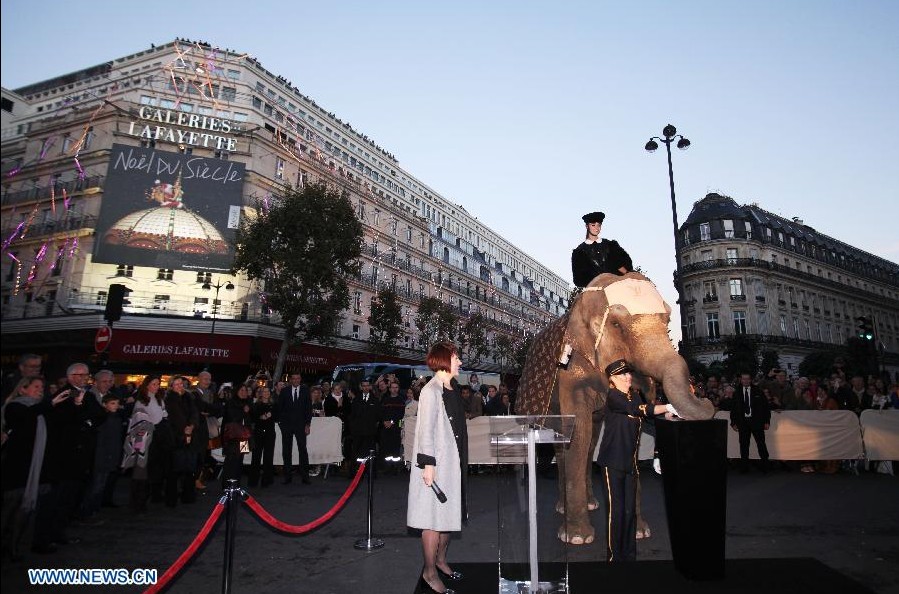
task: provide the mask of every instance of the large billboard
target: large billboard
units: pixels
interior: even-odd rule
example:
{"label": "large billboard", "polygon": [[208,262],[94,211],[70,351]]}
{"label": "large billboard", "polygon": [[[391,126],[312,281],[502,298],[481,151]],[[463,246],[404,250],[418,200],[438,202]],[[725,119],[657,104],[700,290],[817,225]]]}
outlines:
{"label": "large billboard", "polygon": [[240,219],[245,164],[237,162],[163,151],[150,148],[114,144],[104,188],[93,258],[95,262],[144,266],[169,269],[228,271],[234,258],[233,238]]}

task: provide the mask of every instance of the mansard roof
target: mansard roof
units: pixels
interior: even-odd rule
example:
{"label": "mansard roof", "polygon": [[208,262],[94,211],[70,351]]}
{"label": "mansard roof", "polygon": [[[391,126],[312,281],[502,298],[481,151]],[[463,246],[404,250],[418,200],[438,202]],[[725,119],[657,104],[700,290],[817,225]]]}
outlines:
{"label": "mansard roof", "polygon": [[[709,193],[703,199],[696,202],[681,230],[696,228],[699,224],[728,219],[738,221],[748,221],[752,225],[754,237],[764,241],[768,238],[764,228],[770,228],[775,240],[778,233],[783,233],[785,238],[794,237],[799,241],[826,251],[839,258],[841,256],[857,264],[862,264],[881,271],[895,282],[899,277],[899,264],[890,261],[850,245],[819,232],[798,218],[788,219],[765,210],[755,204],[739,206],[732,198],[715,193]],[[739,238],[746,238],[745,233],[735,224],[735,235]],[[712,238],[717,238],[714,228]]]}

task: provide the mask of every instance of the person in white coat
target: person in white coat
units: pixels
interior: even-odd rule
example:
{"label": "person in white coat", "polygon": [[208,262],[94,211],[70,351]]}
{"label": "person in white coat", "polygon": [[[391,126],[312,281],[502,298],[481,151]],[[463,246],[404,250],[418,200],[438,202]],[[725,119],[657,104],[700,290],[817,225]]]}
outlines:
{"label": "person in white coat", "polygon": [[442,342],[432,346],[427,357],[427,364],[436,374],[422,389],[419,399],[412,467],[410,477],[407,522],[409,527],[422,530],[422,545],[424,564],[417,591],[428,593],[453,593],[442,582],[441,577],[458,581],[463,575],[452,570],[446,560],[451,533],[460,531],[463,520],[467,519],[466,488],[468,440],[464,407],[456,377],[462,364],[456,347],[452,343]]}

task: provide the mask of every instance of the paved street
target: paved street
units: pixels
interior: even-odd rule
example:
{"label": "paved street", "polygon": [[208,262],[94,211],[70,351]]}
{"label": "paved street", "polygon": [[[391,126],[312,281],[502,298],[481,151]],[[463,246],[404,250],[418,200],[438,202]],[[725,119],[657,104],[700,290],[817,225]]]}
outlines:
{"label": "paved street", "polygon": [[[899,592],[899,483],[893,476],[869,474],[808,475],[795,472],[775,471],[767,475],[731,473],[728,478],[727,558],[813,557],[879,593]],[[361,592],[412,593],[421,565],[419,538],[408,533],[405,523],[407,476],[378,476],[376,481],[374,535],[387,541],[385,547],[370,553],[353,549],[353,543],[365,535],[366,482],[337,517],[314,533],[294,537],[277,533],[255,519],[245,506],[238,516],[233,593],[306,592],[319,594]],[[39,556],[31,555],[17,565],[4,560],[2,568],[3,592],[54,591],[52,587],[28,587],[25,569],[32,567],[113,568],[158,568],[160,576],[186,547],[208,517],[217,496],[211,492],[193,505],[172,509],[154,505],[146,516],[132,516],[125,507],[102,511],[107,523],[94,527],[72,527],[71,533],[82,538],[81,544],[63,546],[58,554]],[[279,520],[303,525],[323,514],[339,497],[350,481],[334,476],[313,478],[311,485],[279,483],[252,494]],[[496,480],[491,474],[471,477],[471,524],[451,543],[450,562],[477,562],[497,559]],[[171,592],[220,592],[225,525],[221,521],[207,544],[174,583]],[[660,477],[644,471],[643,508],[653,530],[651,539],[638,542],[638,560],[670,560],[671,556],[662,501]],[[603,559],[604,522],[602,508],[592,516],[598,534],[595,545],[575,549],[569,560],[578,561]],[[66,592],[140,592],[140,587],[93,587],[65,588]],[[127,479],[120,484],[119,501],[126,501]]]}

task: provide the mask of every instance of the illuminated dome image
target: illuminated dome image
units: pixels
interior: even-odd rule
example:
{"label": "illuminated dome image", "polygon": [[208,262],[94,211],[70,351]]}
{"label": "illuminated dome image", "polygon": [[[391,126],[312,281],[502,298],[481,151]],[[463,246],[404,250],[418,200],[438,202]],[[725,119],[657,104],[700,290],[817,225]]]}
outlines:
{"label": "illuminated dome image", "polygon": [[130,213],[117,221],[105,234],[103,239],[104,243],[158,251],[169,251],[194,254],[228,254],[228,245],[214,225],[199,215],[184,206],[180,175],[174,184],[162,183],[158,179],[152,189],[147,192],[147,199],[160,205],[155,207]]}

